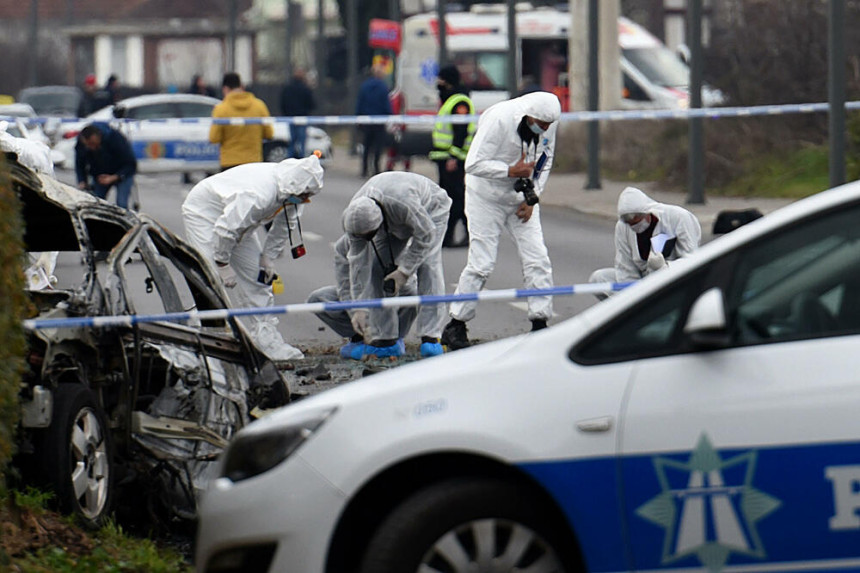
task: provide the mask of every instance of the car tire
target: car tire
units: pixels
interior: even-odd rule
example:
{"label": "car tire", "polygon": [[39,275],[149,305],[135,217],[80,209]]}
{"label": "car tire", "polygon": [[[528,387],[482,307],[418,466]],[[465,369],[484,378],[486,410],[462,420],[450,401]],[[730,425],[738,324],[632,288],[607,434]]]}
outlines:
{"label": "car tire", "polygon": [[561,541],[537,503],[512,484],[491,479],[465,478],[436,484],[409,497],[392,511],[373,535],[362,562],[361,573],[440,571],[451,573],[478,571],[485,573],[506,572],[519,569],[540,572],[572,572],[577,569],[564,565]]}
{"label": "car tire", "polygon": [[85,525],[95,528],[100,527],[109,515],[113,494],[113,459],[112,442],[106,417],[97,404],[94,396],[88,388],[78,383],[65,383],[59,385],[54,394],[54,404],[52,422],[44,437],[40,465],[49,484],[54,488],[61,511],[79,516]]}
{"label": "car tire", "polygon": [[264,160],[267,162],[279,162],[290,157],[290,153],[288,145],[282,142],[273,142],[271,143],[264,144]]}

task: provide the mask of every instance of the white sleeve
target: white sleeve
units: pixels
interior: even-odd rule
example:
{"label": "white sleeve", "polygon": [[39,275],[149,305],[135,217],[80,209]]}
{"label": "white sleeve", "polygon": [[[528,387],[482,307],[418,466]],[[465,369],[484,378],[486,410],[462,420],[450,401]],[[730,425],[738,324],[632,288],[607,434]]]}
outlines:
{"label": "white sleeve", "polygon": [[629,233],[625,222],[617,221],[615,231],[615,240],[616,256],[615,260],[616,278],[617,282],[626,282],[638,280],[643,277],[640,271],[633,259],[634,255],[629,237]]}
{"label": "white sleeve", "polygon": [[265,217],[266,211],[261,204],[261,196],[252,189],[245,192],[235,193],[226,205],[214,225],[215,240],[214,260],[221,262],[229,262],[232,251],[236,244],[248,230],[257,226]]}
{"label": "white sleeve", "polygon": [[479,125],[469,149],[465,163],[465,171],[472,175],[485,178],[496,179],[508,178],[508,164],[498,159],[500,145],[509,136],[503,133],[503,129],[499,121],[493,118],[487,118],[489,121]]}

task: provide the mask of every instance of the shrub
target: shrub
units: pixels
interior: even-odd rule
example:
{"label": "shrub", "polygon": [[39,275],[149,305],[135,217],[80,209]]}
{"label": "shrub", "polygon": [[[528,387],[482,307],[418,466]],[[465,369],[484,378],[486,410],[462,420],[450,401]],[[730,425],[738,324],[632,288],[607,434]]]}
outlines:
{"label": "shrub", "polygon": [[24,261],[23,228],[20,205],[12,181],[9,161],[4,154],[0,154],[0,268],[5,270],[0,275],[0,480],[14,450],[14,435],[18,414],[18,391],[24,364],[25,338],[22,323],[28,303],[24,288],[22,265]]}

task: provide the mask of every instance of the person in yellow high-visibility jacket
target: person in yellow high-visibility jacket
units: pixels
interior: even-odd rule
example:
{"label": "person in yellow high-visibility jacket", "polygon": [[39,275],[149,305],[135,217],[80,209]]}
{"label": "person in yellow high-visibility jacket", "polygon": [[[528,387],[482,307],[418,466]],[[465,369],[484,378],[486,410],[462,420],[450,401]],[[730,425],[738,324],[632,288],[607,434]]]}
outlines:
{"label": "person in yellow high-visibility jacket", "polygon": [[[462,247],[468,245],[467,221],[464,209],[465,183],[465,161],[475,130],[475,123],[454,123],[442,121],[443,117],[455,114],[471,115],[475,113],[473,104],[466,91],[462,88],[459,70],[453,65],[447,65],[440,70],[437,77],[437,86],[442,104],[432,133],[433,149],[428,157],[436,163],[439,171],[439,184],[447,193],[452,200],[452,204],[446,232],[443,242],[443,247]],[[459,221],[463,222],[464,238],[456,241],[456,228]]]}

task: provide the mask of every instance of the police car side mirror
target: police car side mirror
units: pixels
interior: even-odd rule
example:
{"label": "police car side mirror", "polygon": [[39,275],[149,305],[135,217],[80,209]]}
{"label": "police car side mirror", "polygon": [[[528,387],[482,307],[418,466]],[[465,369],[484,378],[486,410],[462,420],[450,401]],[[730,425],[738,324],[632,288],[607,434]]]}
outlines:
{"label": "police car side mirror", "polygon": [[724,296],[721,289],[715,287],[703,293],[693,303],[683,330],[695,348],[704,349],[713,349],[727,347],[730,340],[727,326]]}
{"label": "police car side mirror", "polygon": [[123,107],[119,106],[115,106],[113,109],[113,116],[116,118],[124,118],[126,114],[126,109]]}

